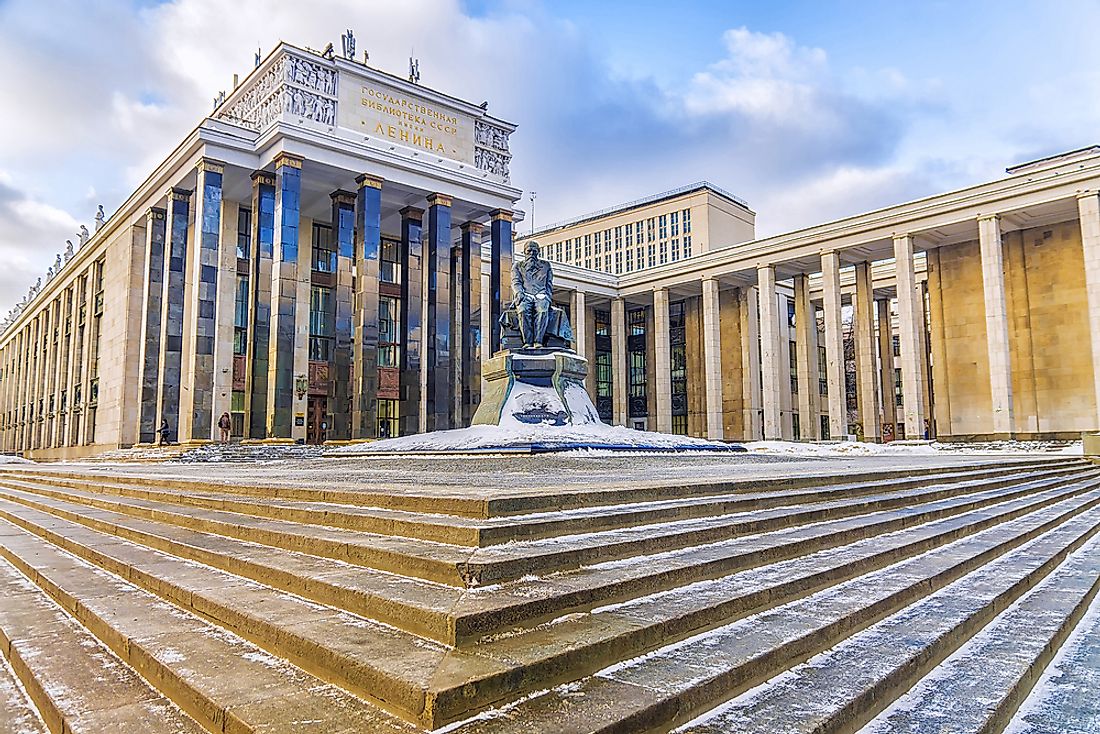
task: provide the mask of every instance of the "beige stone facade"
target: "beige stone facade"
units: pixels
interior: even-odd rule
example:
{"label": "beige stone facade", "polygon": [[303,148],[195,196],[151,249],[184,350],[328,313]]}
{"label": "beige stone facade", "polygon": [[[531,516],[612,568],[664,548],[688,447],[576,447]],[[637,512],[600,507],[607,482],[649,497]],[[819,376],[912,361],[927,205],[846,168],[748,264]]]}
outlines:
{"label": "beige stone facade", "polygon": [[[283,44],[159,166],[110,219],[27,301],[0,334],[0,450],[41,458],[73,458],[150,441],[163,418],[181,441],[211,441],[219,414],[230,411],[240,439],[288,441],[354,440],[465,425],[481,393],[480,364],[497,350],[499,310],[508,302],[514,208],[522,193],[508,181],[507,139],[514,126],[488,116],[484,109],[343,59],[326,59]],[[754,239],[754,215],[745,203],[709,184],[693,185],[540,230],[514,244],[537,238],[555,266],[558,302],[570,312],[580,353],[589,360],[588,388],[606,422],[724,440],[833,438],[853,434],[869,440],[1073,437],[1100,426],[1100,148],[1089,148],[1012,168],[998,180],[771,237]],[[337,108],[357,84],[361,91],[384,87],[457,124],[453,151],[409,131],[347,132],[370,121]],[[315,106],[297,104],[309,86]]]}

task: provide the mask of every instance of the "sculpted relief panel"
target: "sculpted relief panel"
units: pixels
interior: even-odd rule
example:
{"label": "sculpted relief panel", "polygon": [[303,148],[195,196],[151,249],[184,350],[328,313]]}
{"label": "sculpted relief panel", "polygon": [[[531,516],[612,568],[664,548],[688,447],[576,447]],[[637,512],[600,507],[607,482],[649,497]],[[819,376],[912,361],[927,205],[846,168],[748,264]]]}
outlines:
{"label": "sculpted relief panel", "polygon": [[336,125],[338,75],[336,70],[313,61],[284,53],[258,81],[227,109],[219,111],[216,117],[256,130],[262,130],[285,113],[329,125]]}

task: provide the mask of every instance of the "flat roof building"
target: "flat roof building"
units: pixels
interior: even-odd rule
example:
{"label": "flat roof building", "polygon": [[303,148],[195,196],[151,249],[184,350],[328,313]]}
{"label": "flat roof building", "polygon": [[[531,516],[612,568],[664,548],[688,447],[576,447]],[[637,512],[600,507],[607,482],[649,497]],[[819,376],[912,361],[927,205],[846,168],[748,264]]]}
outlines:
{"label": "flat roof building", "polygon": [[[180,441],[211,440],[222,412],[231,413],[234,436],[249,440],[321,442],[390,436],[467,425],[481,394],[480,364],[499,349],[498,317],[510,295],[514,208],[522,192],[509,181],[511,125],[477,106],[350,60],[280,44],[76,251],[64,254],[7,321],[0,336],[0,450],[42,458],[71,458],[153,441],[163,421]],[[757,240],[754,214],[743,201],[703,182],[541,229],[515,243],[534,237],[555,264],[556,298],[571,314],[578,350],[590,363],[587,387],[607,422],[720,439],[862,437],[940,438],[1071,437],[1100,427],[1100,148],[1093,147],[1014,167],[1005,178]]]}

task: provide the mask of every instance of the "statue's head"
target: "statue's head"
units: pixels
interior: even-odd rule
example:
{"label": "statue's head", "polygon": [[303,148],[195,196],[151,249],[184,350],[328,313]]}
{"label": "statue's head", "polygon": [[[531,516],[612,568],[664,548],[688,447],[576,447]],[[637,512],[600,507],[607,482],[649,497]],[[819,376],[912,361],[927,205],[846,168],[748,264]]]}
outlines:
{"label": "statue's head", "polygon": [[525,255],[528,259],[535,260],[539,258],[541,251],[540,245],[534,240],[527,242],[524,249]]}

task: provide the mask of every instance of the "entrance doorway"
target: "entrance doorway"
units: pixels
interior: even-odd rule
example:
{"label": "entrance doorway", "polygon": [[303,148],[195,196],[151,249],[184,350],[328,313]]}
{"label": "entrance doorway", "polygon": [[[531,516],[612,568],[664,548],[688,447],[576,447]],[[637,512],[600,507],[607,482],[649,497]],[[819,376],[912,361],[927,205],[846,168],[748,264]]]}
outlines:
{"label": "entrance doorway", "polygon": [[326,439],[328,430],[327,403],[327,398],[310,396],[308,400],[307,411],[307,432],[306,443],[315,445],[323,443]]}

